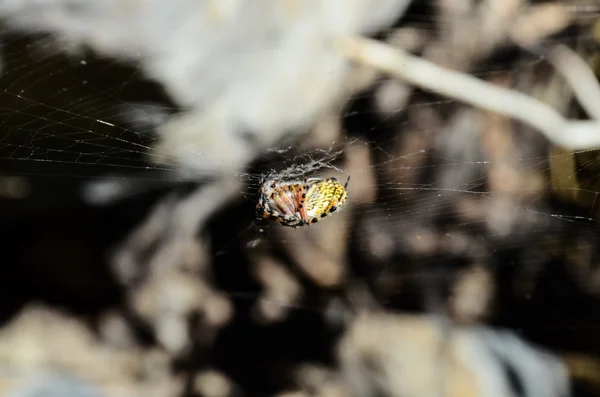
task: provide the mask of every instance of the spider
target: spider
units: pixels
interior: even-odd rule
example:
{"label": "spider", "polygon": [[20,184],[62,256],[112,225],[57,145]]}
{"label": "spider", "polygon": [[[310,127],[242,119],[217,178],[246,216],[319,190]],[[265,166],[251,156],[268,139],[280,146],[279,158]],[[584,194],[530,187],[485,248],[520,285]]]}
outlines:
{"label": "spider", "polygon": [[325,217],[341,208],[347,199],[347,188],[350,176],[343,186],[333,176],[327,179],[315,178],[305,178],[301,181],[279,181],[275,179],[268,179],[260,178],[258,200],[256,207],[256,213],[258,217],[272,220],[284,226],[296,228],[300,226],[317,223],[319,219]]}

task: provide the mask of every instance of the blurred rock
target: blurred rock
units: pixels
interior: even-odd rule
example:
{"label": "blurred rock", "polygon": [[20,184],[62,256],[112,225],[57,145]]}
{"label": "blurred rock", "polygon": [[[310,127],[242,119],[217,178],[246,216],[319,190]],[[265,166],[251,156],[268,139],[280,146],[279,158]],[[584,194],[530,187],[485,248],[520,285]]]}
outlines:
{"label": "blurred rock", "polygon": [[495,292],[493,277],[488,270],[480,266],[474,266],[460,273],[453,285],[449,300],[450,311],[456,321],[463,323],[469,323],[478,322],[486,319],[490,314]]}
{"label": "blurred rock", "polygon": [[390,396],[417,397],[446,395],[451,397],[468,396],[523,396],[527,397],[548,396],[564,397],[570,395],[568,373],[566,367],[558,357],[530,345],[510,332],[497,331],[482,327],[454,327],[437,317],[382,314],[363,314],[356,320],[342,340],[339,350],[343,375],[355,396]]}
{"label": "blurred rock", "polygon": [[39,374],[30,376],[24,379],[21,384],[14,387],[2,395],[4,397],[107,397],[100,390],[93,386],[68,375],[60,374]]}
{"label": "blurred rock", "polygon": [[[28,306],[0,331],[0,382],[5,390],[12,389],[10,396],[38,396],[56,393],[63,396],[77,396],[138,397],[166,397],[178,393],[183,385],[180,380],[170,374],[167,361],[163,360],[159,370],[148,365],[149,361],[156,363],[154,351],[145,351],[137,347],[121,348],[102,343],[82,321],[55,310],[40,306]],[[70,389],[74,394],[66,393]],[[89,386],[85,386],[85,382],[89,382]]]}

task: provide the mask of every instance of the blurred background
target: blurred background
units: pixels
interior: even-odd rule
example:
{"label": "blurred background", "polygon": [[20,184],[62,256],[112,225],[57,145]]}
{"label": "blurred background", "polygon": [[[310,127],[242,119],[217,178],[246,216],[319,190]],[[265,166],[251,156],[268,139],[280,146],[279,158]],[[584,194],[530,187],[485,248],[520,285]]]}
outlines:
{"label": "blurred background", "polygon": [[[336,38],[365,37],[445,68],[521,94],[546,105],[568,120],[597,119],[600,66],[600,4],[593,0],[387,0],[367,1],[181,0],[166,2],[102,0],[3,0],[0,11],[0,395],[15,397],[311,396],[328,397],[600,396],[600,199],[600,152],[594,147],[574,151],[555,145],[531,126],[414,84],[347,57],[335,43]],[[262,175],[350,179],[348,201],[339,212],[315,225],[292,229],[255,216],[257,186]],[[434,86],[448,77],[441,75],[425,83]],[[444,80],[459,94],[462,84]]]}

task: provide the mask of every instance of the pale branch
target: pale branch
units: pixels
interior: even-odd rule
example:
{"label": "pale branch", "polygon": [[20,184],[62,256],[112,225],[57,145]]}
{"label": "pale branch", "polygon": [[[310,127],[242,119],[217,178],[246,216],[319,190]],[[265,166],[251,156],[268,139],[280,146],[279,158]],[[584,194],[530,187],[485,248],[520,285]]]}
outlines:
{"label": "pale branch", "polygon": [[467,74],[445,68],[378,41],[357,36],[343,36],[336,41],[338,48],[347,58],[363,65],[367,65],[427,90],[467,103],[476,107],[501,114],[519,121],[536,129],[545,135],[554,144],[572,150],[579,150],[600,147],[600,121],[567,120],[548,105],[525,94],[488,83]]}
{"label": "pale branch", "polygon": [[566,46],[561,44],[557,46],[554,50],[550,52],[548,59],[556,69],[570,85],[577,99],[590,118],[600,120],[600,88],[595,75],[586,62],[577,54]]}

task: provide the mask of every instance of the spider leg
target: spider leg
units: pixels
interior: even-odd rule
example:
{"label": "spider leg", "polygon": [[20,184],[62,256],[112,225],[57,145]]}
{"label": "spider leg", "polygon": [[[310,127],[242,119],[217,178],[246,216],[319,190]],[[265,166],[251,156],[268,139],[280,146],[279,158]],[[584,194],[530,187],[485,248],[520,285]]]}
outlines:
{"label": "spider leg", "polygon": [[[328,214],[336,211],[340,205],[341,205],[345,202],[347,198],[347,194],[345,190],[338,196],[333,199],[332,200],[329,208],[327,212]],[[348,177],[348,178],[345,185],[346,187],[350,178],[351,177]]]}
{"label": "spider leg", "polygon": [[346,190],[350,179],[350,177],[349,175],[344,185],[344,189]]}
{"label": "spider leg", "polygon": [[302,224],[297,217],[291,215],[287,215],[279,212],[270,208],[268,208],[263,212],[262,217],[268,219],[286,226],[302,225]]}
{"label": "spider leg", "polygon": [[294,216],[291,216],[282,214],[278,214],[276,219],[272,219],[274,220],[282,225],[296,228],[303,225],[304,223],[302,220]]}
{"label": "spider leg", "polygon": [[260,216],[263,211],[264,207],[264,195],[262,191],[259,191],[259,195],[255,209],[256,210],[256,214]]}
{"label": "spider leg", "polygon": [[302,187],[299,195],[300,197],[300,204],[304,204],[309,187],[308,182],[306,178],[304,178]]}
{"label": "spider leg", "polygon": [[305,204],[306,196],[306,194],[308,190],[308,184],[306,178],[304,178],[303,184],[298,195],[298,202],[299,200],[298,206],[300,217],[305,224],[308,223],[308,215]]}
{"label": "spider leg", "polygon": [[271,196],[272,201],[280,211],[287,215],[295,215],[296,211],[296,205],[287,193],[274,192]]}
{"label": "spider leg", "polygon": [[332,200],[329,207],[321,216],[322,217],[324,217],[336,211],[340,202],[340,200],[336,198]]}
{"label": "spider leg", "polygon": [[264,200],[264,184],[265,180],[264,177],[261,177],[258,182],[258,186],[257,197],[258,195],[257,202],[257,206],[263,202]]}
{"label": "spider leg", "polygon": [[265,181],[264,177],[261,177],[258,182],[258,193],[259,195],[263,195],[265,191]]}
{"label": "spider leg", "polygon": [[306,180],[307,185],[311,185],[315,183],[317,183],[323,181],[323,179],[321,178],[316,177],[312,177],[307,179]]}

